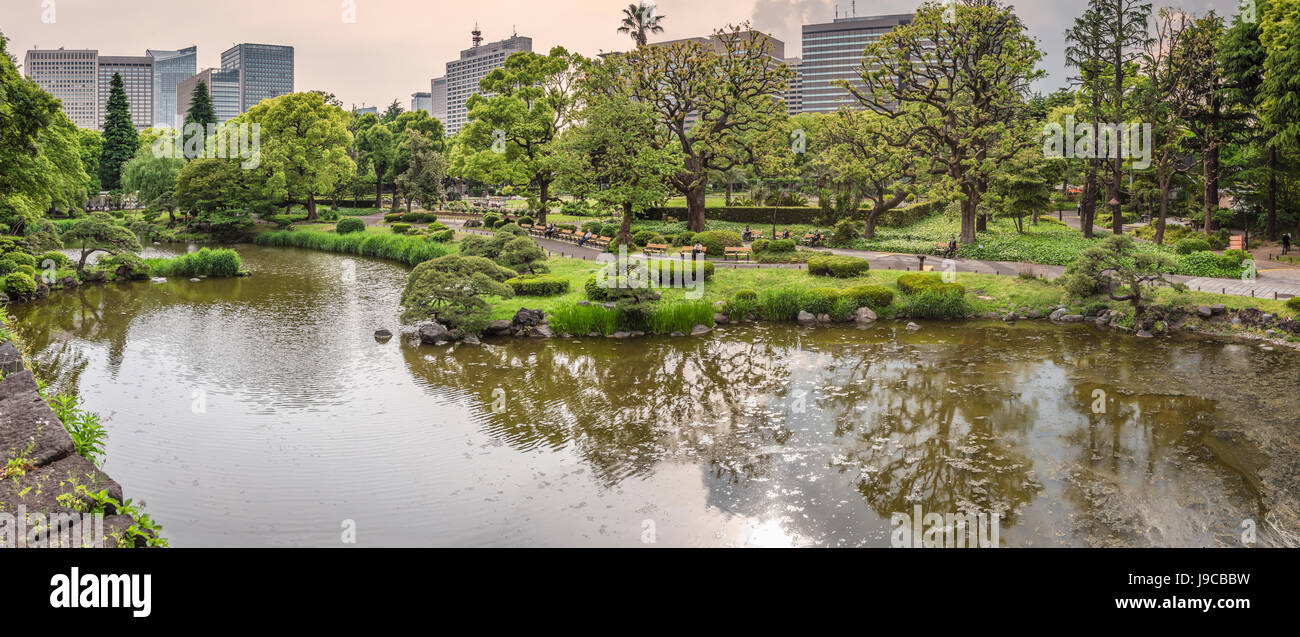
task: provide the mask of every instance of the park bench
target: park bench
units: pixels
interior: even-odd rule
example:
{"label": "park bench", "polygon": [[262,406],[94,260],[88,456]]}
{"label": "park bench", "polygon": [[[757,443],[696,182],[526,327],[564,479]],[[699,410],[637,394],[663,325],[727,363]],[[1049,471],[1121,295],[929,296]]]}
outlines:
{"label": "park bench", "polygon": [[747,241],[751,241],[763,240],[764,236],[763,232],[759,231],[750,231]]}
{"label": "park bench", "polygon": [[574,243],[582,236],[571,230],[562,230],[558,232],[557,236],[559,240]]}
{"label": "park bench", "polygon": [[954,258],[957,256],[957,252],[960,248],[960,244],[957,245],[957,250],[950,250],[949,244],[945,243],[941,244],[937,244],[934,250],[934,254],[946,258]]}
{"label": "park bench", "polygon": [[743,255],[746,261],[749,261],[752,254],[752,249],[748,247],[725,247],[724,261],[734,257],[738,262]]}
{"label": "park bench", "polygon": [[658,254],[662,255],[666,255],[669,247],[665,244],[647,244],[644,249],[644,253],[648,255]]}
{"label": "park bench", "polygon": [[613,239],[607,237],[595,237],[585,244],[596,248],[607,249]]}
{"label": "park bench", "polygon": [[816,238],[816,235],[810,233],[805,235],[801,241],[802,244],[811,247],[820,245],[824,241],[824,237],[820,240]]}

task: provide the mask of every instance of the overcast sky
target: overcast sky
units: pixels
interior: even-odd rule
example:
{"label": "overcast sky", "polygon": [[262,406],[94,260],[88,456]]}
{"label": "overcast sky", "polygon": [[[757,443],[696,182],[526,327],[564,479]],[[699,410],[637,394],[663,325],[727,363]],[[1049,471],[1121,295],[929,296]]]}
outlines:
{"label": "overcast sky", "polygon": [[[0,0],[0,31],[10,39],[9,49],[21,62],[25,51],[32,48],[97,48],[101,55],[143,55],[146,49],[175,49],[197,44],[199,69],[220,66],[220,52],[239,42],[293,45],[296,49],[296,90],[322,89],[336,93],[346,105],[385,105],[396,98],[409,108],[410,93],[429,90],[429,79],[445,74],[445,63],[470,46],[471,31],[477,22],[489,42],[509,37],[514,31],[532,38],[539,53],[559,44],[587,55],[629,48],[629,37],[616,33],[621,9],[634,0]],[[658,12],[665,16],[666,33],[654,39],[670,39],[703,35],[720,26],[745,20],[787,42],[787,56],[799,56],[801,24],[833,20],[837,3],[843,16],[850,12],[850,0],[658,0]],[[1045,92],[1065,85],[1062,35],[1087,2],[1083,0],[1022,0],[1013,3],[1047,55],[1042,66],[1050,76],[1038,87]],[[1239,0],[1152,0],[1156,7],[1169,5],[1200,13],[1210,8],[1229,16],[1235,13]],[[857,0],[857,16],[912,12],[919,3],[915,0]],[[355,4],[356,23],[344,22],[345,4]],[[53,23],[43,22],[53,4]]]}

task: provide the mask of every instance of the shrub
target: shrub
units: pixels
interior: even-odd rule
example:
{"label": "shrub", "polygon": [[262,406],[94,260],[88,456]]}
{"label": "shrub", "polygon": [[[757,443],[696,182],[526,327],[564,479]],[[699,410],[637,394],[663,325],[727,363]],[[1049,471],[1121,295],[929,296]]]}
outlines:
{"label": "shrub", "polygon": [[200,276],[208,276],[220,278],[238,276],[243,264],[237,252],[229,249],[212,250],[204,248],[198,251],[169,259],[150,259],[146,261],[152,273],[157,276],[195,277]]}
{"label": "shrub", "polygon": [[433,223],[429,225],[428,230],[431,232],[435,232],[444,231],[449,229],[449,227],[441,223]]}
{"label": "shrub", "polygon": [[589,232],[600,234],[602,230],[602,223],[598,221],[589,221],[582,223],[581,228],[584,233]]}
{"label": "shrub", "polygon": [[694,244],[696,233],[691,231],[684,231],[675,236],[673,244],[678,247],[682,247]]}
{"label": "shrub", "polygon": [[739,234],[726,231],[707,231],[696,234],[693,238],[691,244],[698,243],[706,248],[708,257],[724,257],[726,247],[740,247],[744,244]]}
{"label": "shrub", "polygon": [[6,260],[0,259],[0,277],[7,275],[15,271],[17,267],[13,262]]}
{"label": "shrub", "polygon": [[[948,285],[941,284],[938,288],[924,289],[918,294],[909,297],[904,309],[908,317],[916,319],[943,320],[964,319],[970,311],[963,294],[955,294],[956,289],[947,289]],[[959,284],[948,284],[960,288]]]}
{"label": "shrub", "polygon": [[835,309],[843,294],[841,290],[829,288],[817,288],[804,291],[800,309],[815,315],[830,314]]}
{"label": "shrub", "polygon": [[751,250],[756,255],[766,252],[771,244],[771,241],[766,239],[757,239],[751,243]]}
{"label": "shrub", "polygon": [[439,243],[449,243],[453,241],[456,233],[452,230],[448,229],[429,233],[427,240]]}
{"label": "shrub", "polygon": [[503,223],[496,227],[498,236],[505,233],[518,237],[522,237],[526,238],[530,236],[529,233],[517,224],[513,223]]}
{"label": "shrub", "polygon": [[754,290],[748,289],[743,289],[737,292],[736,292],[733,298],[747,300],[758,300],[758,294]]}
{"label": "shrub", "polygon": [[927,290],[943,285],[943,281],[941,275],[935,274],[913,273],[915,274],[906,274],[899,277],[896,283],[899,289],[904,293],[908,295],[915,295]]}
{"label": "shrub", "polygon": [[663,236],[656,232],[648,230],[642,230],[632,235],[633,243],[638,247],[644,247],[649,244],[663,244],[664,240]]}
{"label": "shrub", "polygon": [[797,243],[792,239],[781,239],[770,241],[766,248],[765,252],[772,253],[794,253],[797,249]]}
{"label": "shrub", "polygon": [[1295,311],[1300,312],[1300,297],[1296,297],[1288,300],[1286,303],[1286,307],[1290,309]]}
{"label": "shrub", "polygon": [[111,273],[120,280],[140,280],[149,278],[152,271],[148,263],[137,255],[129,252],[124,252],[103,258],[96,265],[96,269]]}
{"label": "shrub", "polygon": [[3,256],[3,259],[8,261],[17,266],[27,265],[36,268],[38,264],[35,256],[21,252],[11,252]]}
{"label": "shrub", "polygon": [[1190,254],[1195,252],[1210,251],[1211,249],[1210,243],[1205,239],[1201,238],[1188,238],[1177,241],[1174,246],[1175,251],[1179,254],[1184,255]]}
{"label": "shrub", "polygon": [[485,214],[482,221],[483,221],[484,226],[490,229],[495,228],[499,220],[498,216],[494,214]]}
{"label": "shrub", "polygon": [[516,296],[544,297],[561,295],[567,293],[570,287],[569,281],[549,274],[537,274],[517,277],[507,280],[506,284],[512,288]]}
{"label": "shrub", "polygon": [[42,255],[39,260],[41,265],[44,267],[47,261],[52,262],[55,268],[64,268],[72,266],[72,260],[66,255],[61,252],[55,251],[50,251]]}
{"label": "shrub", "polygon": [[611,238],[616,238],[621,228],[621,224],[613,223],[604,224],[599,227],[598,232],[594,230],[599,236]]}
{"label": "shrub", "polygon": [[851,287],[845,291],[845,296],[851,299],[860,307],[869,307],[875,310],[880,310],[888,307],[893,304],[894,296],[893,290],[877,285]]}
{"label": "shrub", "polygon": [[527,216],[523,216],[518,220],[518,224],[522,226],[527,225],[531,226],[535,223],[533,218]]}
{"label": "shrub", "polygon": [[29,265],[24,264],[16,266],[15,272],[24,273],[30,276],[35,280],[37,269]]}
{"label": "shrub", "polygon": [[404,215],[396,213],[391,214],[384,215],[384,222],[391,224],[396,223],[402,221]]}
{"label": "shrub", "polygon": [[832,247],[845,247],[850,245],[862,236],[862,230],[857,222],[849,219],[841,219],[835,226],[832,234],[828,240],[828,245]]}
{"label": "shrub", "polygon": [[1225,268],[1232,268],[1241,266],[1249,257],[1245,251],[1241,250],[1228,250],[1221,256],[1221,262]]}
{"label": "shrub", "polygon": [[814,257],[808,260],[808,270],[810,274],[817,276],[828,276],[838,278],[850,278],[860,276],[869,271],[871,264],[865,259],[853,257],[828,255]]}
{"label": "shrub", "polygon": [[391,227],[393,233],[400,235],[406,234],[411,228],[410,224],[404,223],[395,223],[391,225]]}
{"label": "shrub", "polygon": [[739,321],[747,319],[751,313],[756,313],[759,306],[758,297],[757,293],[752,290],[740,290],[732,298],[728,300],[724,306],[723,311],[731,321]]}
{"label": "shrub", "polygon": [[798,287],[766,288],[758,298],[758,313],[761,318],[770,321],[790,321],[796,319],[799,312],[802,308],[803,298],[803,291]]}
{"label": "shrub", "polygon": [[[255,238],[257,245],[280,247],[295,247],[392,260],[414,266],[426,261],[446,255],[451,251],[447,246],[421,238],[388,234],[357,233],[346,235],[322,232],[266,232]],[[486,238],[476,237],[486,242]]]}
{"label": "shrub", "polygon": [[337,222],[335,230],[339,235],[365,231],[365,222],[359,218],[349,217]]}
{"label": "shrub", "polygon": [[25,299],[35,296],[37,288],[34,278],[22,272],[13,272],[4,276],[0,281],[0,288],[12,299]]}

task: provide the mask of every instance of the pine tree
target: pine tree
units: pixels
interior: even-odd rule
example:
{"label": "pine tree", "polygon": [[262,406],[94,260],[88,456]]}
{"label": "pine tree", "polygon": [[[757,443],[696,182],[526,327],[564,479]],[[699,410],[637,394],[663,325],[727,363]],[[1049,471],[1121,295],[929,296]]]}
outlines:
{"label": "pine tree", "polygon": [[139,144],[138,134],[130,115],[128,102],[120,74],[115,73],[112,79],[105,120],[103,150],[100,163],[100,180],[103,188],[110,191],[121,189],[121,168],[135,156]]}

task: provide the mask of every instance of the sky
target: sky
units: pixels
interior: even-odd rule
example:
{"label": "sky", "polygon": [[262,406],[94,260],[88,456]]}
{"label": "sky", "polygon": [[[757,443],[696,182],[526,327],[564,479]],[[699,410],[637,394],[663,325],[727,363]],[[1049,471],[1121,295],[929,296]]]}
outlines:
{"label": "sky", "polygon": [[[616,32],[622,9],[635,0],[0,0],[0,30],[9,40],[9,51],[22,63],[24,52],[33,48],[99,49],[101,55],[144,55],[146,49],[177,49],[197,44],[199,69],[220,66],[220,52],[241,42],[291,45],[296,48],[296,91],[325,90],[336,94],[346,106],[385,106],[397,98],[408,109],[411,93],[430,91],[430,79],[445,74],[445,64],[471,45],[471,32],[477,23],[488,42],[507,38],[514,32],[534,39],[534,51],[545,52],[557,44],[586,55],[630,49],[630,37]],[[800,55],[801,24],[833,20],[838,5],[842,16],[851,12],[851,0],[657,0],[657,12],[664,17],[666,32],[651,41],[706,35],[718,27],[746,21],[784,41],[790,58]],[[1087,0],[1020,0],[1011,2],[1046,54],[1041,66],[1049,75],[1035,88],[1046,93],[1067,85],[1063,54],[1063,34],[1081,12]],[[1155,6],[1175,6],[1198,14],[1212,8],[1222,15],[1233,15],[1240,0],[1152,0]],[[857,0],[857,16],[913,12],[919,0]]]}

